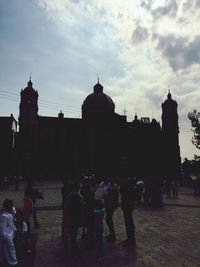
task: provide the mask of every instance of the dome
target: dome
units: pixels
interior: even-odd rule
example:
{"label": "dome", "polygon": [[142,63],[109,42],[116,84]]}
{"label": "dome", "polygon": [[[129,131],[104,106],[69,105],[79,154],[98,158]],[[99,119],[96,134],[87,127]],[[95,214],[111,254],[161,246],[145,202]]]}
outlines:
{"label": "dome", "polygon": [[107,95],[103,93],[101,94],[91,93],[93,94],[88,95],[85,100],[83,104],[84,107],[91,108],[89,107],[97,109],[98,108],[109,110],[113,112],[114,112],[115,105],[114,104],[111,98]]}
{"label": "dome", "polygon": [[110,113],[108,114],[114,113],[115,105],[111,98],[107,95],[103,93],[103,86],[98,82],[94,87],[94,92],[87,96],[83,103],[82,108],[83,113],[86,112],[86,113],[90,112],[106,113]]}

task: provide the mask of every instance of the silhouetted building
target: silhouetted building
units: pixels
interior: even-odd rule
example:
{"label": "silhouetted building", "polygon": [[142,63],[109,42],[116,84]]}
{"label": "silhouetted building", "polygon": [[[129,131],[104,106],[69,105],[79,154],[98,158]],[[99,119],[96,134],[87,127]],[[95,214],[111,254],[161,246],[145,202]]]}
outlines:
{"label": "silhouetted building", "polygon": [[17,130],[17,122],[13,116],[12,113],[10,117],[0,117],[0,176],[8,176],[13,175],[13,174],[15,170],[15,155],[14,151],[15,143],[15,137]]}
{"label": "silhouetted building", "polygon": [[180,156],[178,136],[178,125],[177,104],[171,97],[170,92],[167,99],[162,105],[163,112],[162,117],[162,130],[159,123],[154,119],[144,118],[138,119],[137,114],[132,122],[127,122],[127,116],[115,113],[115,105],[110,97],[103,92],[103,87],[98,81],[94,88],[94,92],[87,96],[82,105],[82,119],[69,118],[65,118],[62,112],[58,113],[58,117],[46,117],[38,115],[38,93],[33,87],[30,79],[26,88],[21,91],[21,96],[19,120],[19,130],[16,143],[17,173],[28,177],[32,176],[42,178],[62,178],[71,173],[94,173],[105,176],[110,175],[120,176],[122,175],[137,176],[144,180],[150,193],[155,187],[158,188],[161,182],[161,178],[167,176],[173,177],[178,177],[180,170]]}

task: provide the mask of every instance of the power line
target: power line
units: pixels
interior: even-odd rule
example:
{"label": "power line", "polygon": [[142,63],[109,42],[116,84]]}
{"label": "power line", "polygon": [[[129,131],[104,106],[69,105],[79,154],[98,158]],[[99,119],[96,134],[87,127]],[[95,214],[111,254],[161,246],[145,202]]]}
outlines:
{"label": "power line", "polygon": [[[38,102],[42,104],[46,104],[60,108],[65,107],[65,108],[80,112],[80,108],[75,107],[67,105],[63,103],[56,102],[51,100],[46,100],[39,98]],[[0,95],[7,97],[11,97],[15,98],[14,97],[18,100],[20,99],[19,94],[13,92],[11,93],[12,92],[7,92],[3,90],[0,90]]]}
{"label": "power line", "polygon": [[[43,103],[48,104],[52,106],[55,106],[60,108],[62,106],[63,108],[63,106],[69,109],[74,109],[72,110],[78,111],[76,110],[80,111],[80,108],[76,108],[76,107],[69,106],[63,103],[57,103],[59,102],[50,101],[41,99],[37,100],[42,104]],[[14,97],[18,99],[19,99],[19,95],[15,93],[12,93],[6,92],[2,90],[0,90],[0,94],[3,96],[10,97]]]}
{"label": "power line", "polygon": [[[40,104],[40,106],[38,107],[50,110],[57,111],[58,113],[58,110],[62,109],[63,112],[67,113],[76,114],[76,116],[80,116],[76,113],[79,111],[70,110],[65,108],[59,107],[49,106],[51,105],[45,104]],[[15,97],[9,96],[2,96],[0,92],[0,99],[9,100],[9,101],[18,102],[19,99]]]}

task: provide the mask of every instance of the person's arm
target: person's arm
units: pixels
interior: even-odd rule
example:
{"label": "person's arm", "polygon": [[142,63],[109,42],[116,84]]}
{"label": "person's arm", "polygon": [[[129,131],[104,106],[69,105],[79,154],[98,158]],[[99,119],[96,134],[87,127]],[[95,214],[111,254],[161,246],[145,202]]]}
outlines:
{"label": "person's arm", "polygon": [[3,216],[2,215],[0,222],[0,227],[1,231],[0,236],[2,236],[3,239],[7,238],[6,230],[7,218]]}

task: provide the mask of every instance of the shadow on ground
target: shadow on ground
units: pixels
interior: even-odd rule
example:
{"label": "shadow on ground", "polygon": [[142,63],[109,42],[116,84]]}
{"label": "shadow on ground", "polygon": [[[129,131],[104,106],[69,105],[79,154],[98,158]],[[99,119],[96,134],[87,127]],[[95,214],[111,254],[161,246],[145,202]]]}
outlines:
{"label": "shadow on ground", "polygon": [[18,258],[18,266],[21,267],[34,267],[35,265],[35,260],[36,250],[37,240],[38,234],[36,233],[32,233],[30,237],[29,247],[30,253],[26,253],[26,254]]}
{"label": "shadow on ground", "polygon": [[91,267],[96,266],[134,266],[134,262],[135,264],[137,260],[137,257],[136,248],[126,248],[121,245],[121,242],[110,243],[105,241],[105,255],[103,259],[99,260],[98,259],[97,251],[96,248],[92,249],[87,249],[87,245],[84,241],[80,241],[79,244],[79,249],[77,254],[76,257],[72,257],[66,250],[66,248],[62,247],[62,251],[63,259],[67,266],[72,266],[76,267],[83,266]]}

